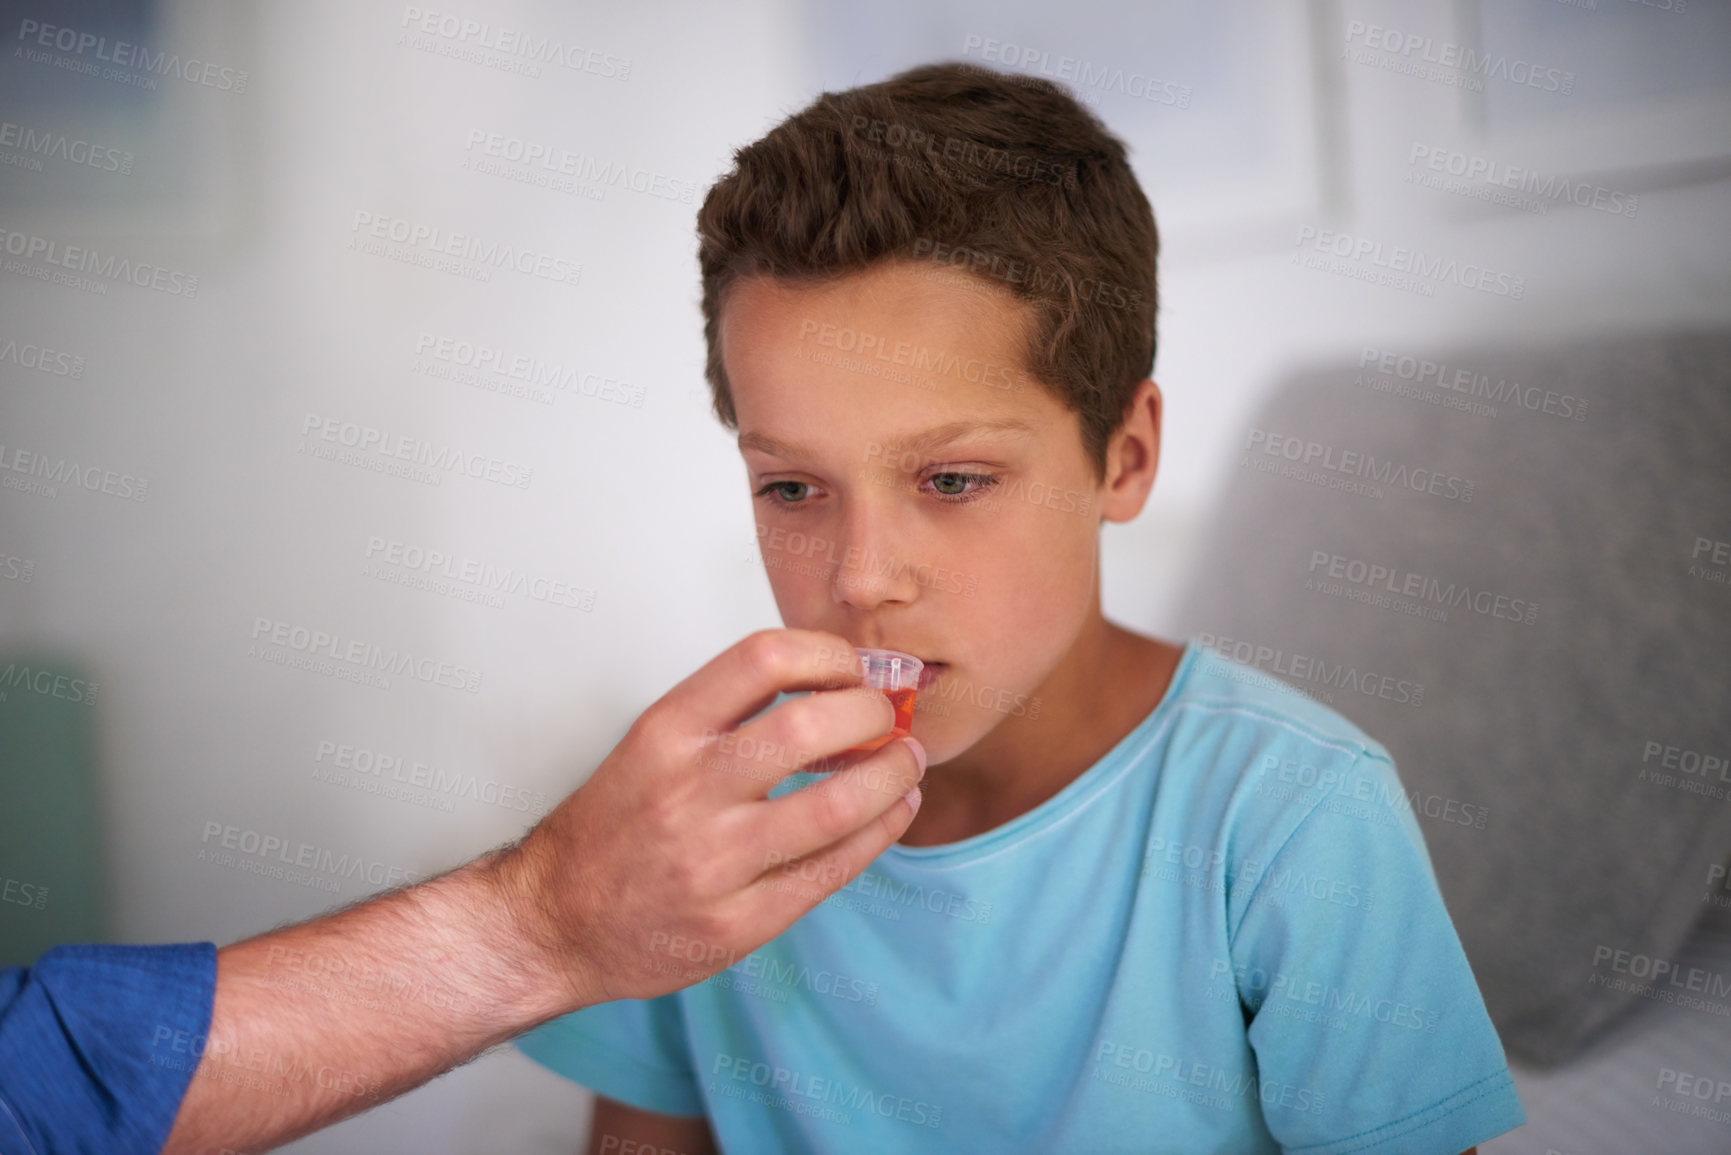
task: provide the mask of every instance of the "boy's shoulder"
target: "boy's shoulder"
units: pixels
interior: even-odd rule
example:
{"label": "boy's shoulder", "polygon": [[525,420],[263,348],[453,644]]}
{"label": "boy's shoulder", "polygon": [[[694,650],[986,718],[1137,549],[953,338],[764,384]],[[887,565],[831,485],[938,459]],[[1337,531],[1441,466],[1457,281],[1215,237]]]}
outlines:
{"label": "boy's shoulder", "polygon": [[1156,805],[1178,827],[1214,830],[1231,845],[1227,853],[1264,860],[1303,824],[1326,824],[1347,842],[1360,843],[1398,829],[1413,847],[1423,847],[1402,780],[1386,748],[1339,712],[1269,673],[1240,663],[1192,641],[1166,704],[1170,712],[1152,775],[1163,784]]}
{"label": "boy's shoulder", "polygon": [[1335,709],[1278,677],[1225,656],[1192,639],[1170,701],[1174,731],[1193,741],[1228,742],[1228,750],[1248,741],[1259,748],[1276,747],[1335,762],[1356,763],[1368,758],[1392,764],[1392,759],[1385,747]]}

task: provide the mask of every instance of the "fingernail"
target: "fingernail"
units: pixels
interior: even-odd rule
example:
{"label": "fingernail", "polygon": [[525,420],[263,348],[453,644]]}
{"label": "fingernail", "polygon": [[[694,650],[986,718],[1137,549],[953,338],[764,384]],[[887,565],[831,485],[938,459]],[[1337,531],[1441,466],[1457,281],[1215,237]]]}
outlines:
{"label": "fingernail", "polygon": [[904,796],[904,800],[908,803],[915,814],[917,813],[922,801],[922,794],[920,788],[917,786],[912,789]]}
{"label": "fingernail", "polygon": [[913,751],[922,774],[926,771],[927,764],[927,756],[922,744],[910,735],[904,739]]}

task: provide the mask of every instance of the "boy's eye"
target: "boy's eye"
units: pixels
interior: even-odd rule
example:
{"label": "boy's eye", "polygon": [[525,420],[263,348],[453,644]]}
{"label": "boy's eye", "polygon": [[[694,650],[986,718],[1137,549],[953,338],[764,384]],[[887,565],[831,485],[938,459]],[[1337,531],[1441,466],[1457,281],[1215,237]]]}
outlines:
{"label": "boy's eye", "polygon": [[[935,491],[944,498],[970,501],[998,483],[996,475],[962,472],[943,472],[932,475],[930,479]],[[968,488],[969,483],[974,483],[972,489]]]}
{"label": "boy's eye", "polygon": [[965,492],[965,486],[969,475],[958,473],[940,473],[933,476],[932,481],[938,492],[953,496]]}
{"label": "boy's eye", "polygon": [[[778,492],[785,503],[796,503],[803,498],[804,492],[809,486],[803,482],[791,480],[770,483],[757,492],[759,497],[774,492]],[[790,494],[789,489],[798,491]]]}

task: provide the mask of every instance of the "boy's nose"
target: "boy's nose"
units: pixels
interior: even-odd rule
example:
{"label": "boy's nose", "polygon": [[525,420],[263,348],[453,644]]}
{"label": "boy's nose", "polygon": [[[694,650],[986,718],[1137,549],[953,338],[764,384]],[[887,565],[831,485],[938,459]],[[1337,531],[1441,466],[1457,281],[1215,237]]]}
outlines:
{"label": "boy's nose", "polygon": [[913,579],[914,563],[891,552],[866,546],[847,553],[831,579],[832,598],[839,604],[862,610],[873,610],[884,604],[911,602],[917,594],[917,584]]}
{"label": "boy's nose", "polygon": [[890,527],[888,510],[861,510],[857,506],[849,512],[838,543],[837,565],[831,580],[831,596],[837,604],[860,610],[873,610],[884,604],[911,602],[918,594],[916,575],[919,563],[908,555],[906,542]]}

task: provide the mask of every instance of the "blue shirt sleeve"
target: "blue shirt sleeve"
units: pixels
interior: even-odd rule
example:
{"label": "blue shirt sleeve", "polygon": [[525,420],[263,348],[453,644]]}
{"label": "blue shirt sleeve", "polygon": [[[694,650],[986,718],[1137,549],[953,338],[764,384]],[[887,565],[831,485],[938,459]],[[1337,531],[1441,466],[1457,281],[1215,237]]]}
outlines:
{"label": "blue shirt sleeve", "polygon": [[165,1142],[196,1066],[210,1024],[216,980],[216,945],[208,942],[147,946],[62,945],[43,954],[33,966],[0,969],[0,1152],[4,1155],[133,1155],[156,1155]]}
{"label": "blue shirt sleeve", "polygon": [[1502,1049],[1438,888],[1422,838],[1391,761],[1368,752],[1318,779],[1309,810],[1265,864],[1231,941],[1232,965],[1261,1079],[1266,1123],[1284,1150],[1324,1155],[1406,1152],[1454,1155],[1526,1122]]}
{"label": "blue shirt sleeve", "polygon": [[706,1113],[690,1058],[683,1013],[675,993],[650,1000],[623,1000],[597,1005],[553,1020],[515,1040],[519,1050],[536,1062],[606,1097],[645,1110],[677,1116],[700,1117]]}

